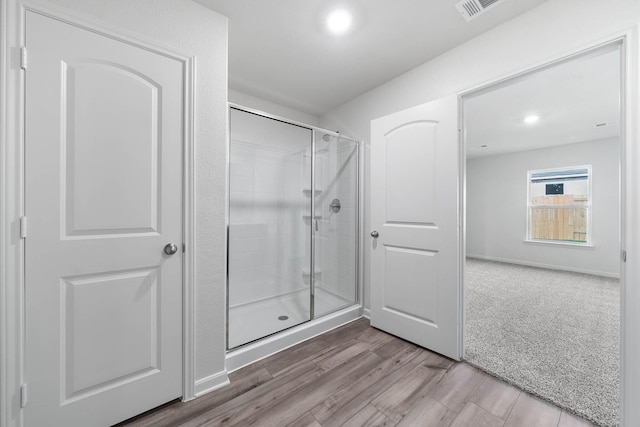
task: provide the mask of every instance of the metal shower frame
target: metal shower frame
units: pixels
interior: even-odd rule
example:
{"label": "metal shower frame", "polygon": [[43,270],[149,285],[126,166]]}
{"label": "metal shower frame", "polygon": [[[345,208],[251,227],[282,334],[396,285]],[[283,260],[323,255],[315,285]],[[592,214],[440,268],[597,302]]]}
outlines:
{"label": "metal shower frame", "polygon": [[[348,307],[359,304],[361,299],[361,252],[362,222],[361,218],[362,208],[361,170],[362,156],[361,141],[334,131],[292,120],[252,108],[229,102],[227,110],[233,109],[310,130],[311,134],[311,169],[310,228],[310,318],[306,321],[258,339],[259,340],[311,321],[315,320],[315,242],[316,238],[315,215],[315,185],[316,133],[319,132],[336,137],[339,143],[340,138],[356,143],[356,220],[355,227],[356,231],[355,242],[355,281],[354,286],[355,290],[354,303]],[[227,351],[232,351],[243,347],[254,342],[253,341],[229,349],[229,256],[230,194],[230,151],[231,147],[230,128],[228,128],[227,155],[226,163],[227,167],[226,173],[227,181],[226,208],[226,314],[225,318],[226,340],[225,346]],[[322,315],[325,315],[347,308],[342,307]]]}

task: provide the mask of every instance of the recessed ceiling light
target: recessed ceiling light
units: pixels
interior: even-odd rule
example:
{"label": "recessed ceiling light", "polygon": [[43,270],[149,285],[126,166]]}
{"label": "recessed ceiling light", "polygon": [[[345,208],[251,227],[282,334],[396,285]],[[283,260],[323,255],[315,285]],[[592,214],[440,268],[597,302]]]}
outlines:
{"label": "recessed ceiling light", "polygon": [[327,16],[326,23],[327,29],[332,33],[336,35],[340,35],[347,32],[351,26],[352,22],[352,15],[348,10],[344,9],[337,9],[332,12]]}
{"label": "recessed ceiling light", "polygon": [[529,115],[524,118],[524,122],[528,124],[532,124],[538,121],[539,120],[539,116],[535,115]]}

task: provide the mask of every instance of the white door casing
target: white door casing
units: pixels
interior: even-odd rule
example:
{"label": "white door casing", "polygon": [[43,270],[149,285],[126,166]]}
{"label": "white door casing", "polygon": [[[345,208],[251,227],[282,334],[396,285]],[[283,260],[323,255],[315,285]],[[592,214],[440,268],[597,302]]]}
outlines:
{"label": "white door casing", "polygon": [[371,237],[370,279],[371,283],[371,325],[459,361],[461,356],[460,339],[460,306],[459,261],[460,257],[458,175],[459,171],[457,105],[457,95],[445,98],[373,120],[371,127],[371,232],[378,232],[379,238]]}
{"label": "white door casing", "polygon": [[[182,396],[182,178],[184,127],[185,71],[183,62],[31,11],[26,12],[26,46],[28,53],[25,101],[25,211],[28,222],[28,233],[25,245],[26,373],[29,400],[26,410],[26,425],[110,425]],[[173,255],[164,254],[163,247],[172,242],[180,249]]]}

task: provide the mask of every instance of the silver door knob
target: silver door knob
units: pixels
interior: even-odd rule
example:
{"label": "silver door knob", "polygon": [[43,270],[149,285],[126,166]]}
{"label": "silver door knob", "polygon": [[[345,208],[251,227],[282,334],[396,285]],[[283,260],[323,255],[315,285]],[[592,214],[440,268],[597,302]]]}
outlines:
{"label": "silver door knob", "polygon": [[379,233],[377,231],[373,231],[369,234],[374,238],[378,238],[379,237]]}
{"label": "silver door knob", "polygon": [[167,255],[171,255],[175,254],[178,250],[178,246],[176,244],[170,243],[164,247],[164,251]]}

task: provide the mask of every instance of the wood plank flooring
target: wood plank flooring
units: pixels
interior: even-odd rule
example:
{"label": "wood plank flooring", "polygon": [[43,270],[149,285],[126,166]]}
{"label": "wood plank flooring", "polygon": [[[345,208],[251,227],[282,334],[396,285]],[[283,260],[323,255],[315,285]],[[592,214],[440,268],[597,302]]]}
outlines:
{"label": "wood plank flooring", "polygon": [[366,319],[360,319],[241,369],[230,375],[231,384],[219,390],[188,402],[173,402],[120,424],[119,427],[228,426],[321,427],[332,426],[467,427],[588,427],[590,423],[463,363],[458,363],[373,328]]}

